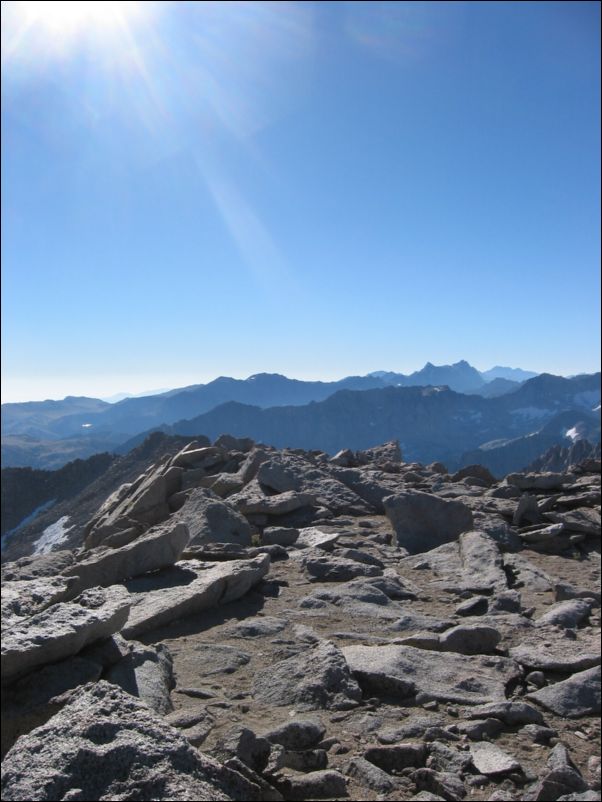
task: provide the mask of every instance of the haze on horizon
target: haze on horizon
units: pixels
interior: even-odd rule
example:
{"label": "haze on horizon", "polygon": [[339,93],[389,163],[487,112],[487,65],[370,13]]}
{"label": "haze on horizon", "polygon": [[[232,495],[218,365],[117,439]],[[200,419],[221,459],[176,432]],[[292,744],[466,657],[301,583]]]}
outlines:
{"label": "haze on horizon", "polygon": [[446,365],[464,358],[481,370],[500,364],[563,375],[598,371],[600,360],[600,5],[595,2],[531,2],[27,3],[5,2],[2,23],[2,401],[39,400],[77,394],[99,397],[207,382],[222,374],[242,378],[258,372],[279,372],[293,378],[329,380],[381,370],[411,373],[429,362]]}

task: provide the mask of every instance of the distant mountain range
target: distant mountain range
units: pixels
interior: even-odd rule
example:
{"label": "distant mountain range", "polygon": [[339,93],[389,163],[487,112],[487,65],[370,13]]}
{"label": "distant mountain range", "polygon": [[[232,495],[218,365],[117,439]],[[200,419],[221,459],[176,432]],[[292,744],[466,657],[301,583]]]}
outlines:
{"label": "distant mountain range", "polygon": [[[149,431],[157,430],[172,434],[217,436],[223,433],[248,436],[271,445],[321,449],[332,452],[344,447],[366,448],[390,439],[399,439],[406,459],[421,461],[443,460],[455,467],[476,455],[495,472],[515,469],[517,455],[523,448],[525,465],[555,443],[567,444],[566,432],[575,430],[577,438],[599,439],[600,374],[565,378],[497,366],[482,374],[463,360],[451,366],[435,366],[428,362],[422,370],[409,375],[384,371],[334,382],[305,382],[274,374],[258,374],[243,380],[221,377],[209,383],[109,404],[97,399],[69,397],[63,400],[4,405],[2,409],[2,466],[58,467],[71,459],[104,450],[122,453],[141,442]],[[519,442],[531,436],[529,444]]]}
{"label": "distant mountain range", "polygon": [[[408,375],[384,371],[362,376],[350,376],[334,382],[302,381],[288,378],[279,374],[258,373],[244,380],[220,377],[211,382],[149,395],[128,397],[115,403],[87,397],[68,397],[61,401],[11,403],[2,405],[2,435],[25,435],[44,440],[60,439],[100,433],[127,437],[152,427],[198,416],[224,403],[233,401],[265,408],[275,406],[301,406],[314,401],[322,401],[341,390],[363,390],[383,388],[389,386],[447,386],[456,392],[488,395],[511,391],[520,387],[520,382],[538,375],[517,369],[496,367],[482,374],[464,360],[451,365],[435,366],[429,362],[420,370]],[[520,375],[520,381],[508,377]]]}

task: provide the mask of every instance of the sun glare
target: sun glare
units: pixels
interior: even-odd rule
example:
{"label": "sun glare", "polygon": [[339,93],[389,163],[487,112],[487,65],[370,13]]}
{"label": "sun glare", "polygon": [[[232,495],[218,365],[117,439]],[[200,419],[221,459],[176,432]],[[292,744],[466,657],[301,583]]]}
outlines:
{"label": "sun glare", "polygon": [[21,8],[21,12],[29,25],[39,25],[56,34],[63,35],[71,35],[77,33],[85,28],[109,28],[118,27],[140,13],[142,3],[132,2],[113,2],[106,0],[79,2],[72,0],[65,0],[61,2],[53,0],[38,0],[18,3]]}

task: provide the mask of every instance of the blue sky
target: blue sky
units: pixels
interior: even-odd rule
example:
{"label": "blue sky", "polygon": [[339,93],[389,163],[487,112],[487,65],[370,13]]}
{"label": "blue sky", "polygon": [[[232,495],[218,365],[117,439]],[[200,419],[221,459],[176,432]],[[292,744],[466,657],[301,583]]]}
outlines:
{"label": "blue sky", "polygon": [[595,2],[340,3],[103,3],[45,3],[3,3],[2,206],[2,401],[135,392],[268,371],[301,378],[333,378],[383,369],[409,372],[429,361],[440,364],[466,359],[482,370],[498,363],[566,375],[600,369],[600,209],[599,4]]}

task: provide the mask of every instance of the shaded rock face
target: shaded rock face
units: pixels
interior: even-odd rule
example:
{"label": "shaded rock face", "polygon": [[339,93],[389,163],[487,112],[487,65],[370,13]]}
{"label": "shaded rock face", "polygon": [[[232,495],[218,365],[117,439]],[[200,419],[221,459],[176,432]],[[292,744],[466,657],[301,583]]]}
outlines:
{"label": "shaded rock face", "polygon": [[[597,511],[601,475],[585,468],[567,474],[497,482],[474,466],[454,477],[442,466],[402,462],[393,446],[336,455],[259,447],[240,438],[224,437],[212,445],[200,439],[184,443],[107,498],[93,521],[105,521],[123,504],[136,514],[114,519],[114,530],[91,528],[87,548],[28,557],[3,566],[3,753],[8,750],[3,778],[6,798],[216,799],[275,800],[326,798],[558,799],[599,793],[599,527]],[[394,542],[393,517],[383,515],[388,500],[411,498],[429,511],[421,518],[406,514],[405,532],[416,526],[412,548]],[[154,524],[138,514],[147,502],[160,500],[168,478],[177,489],[165,498],[167,518]],[[181,548],[189,529],[198,533],[199,541]],[[77,583],[99,583],[79,595]],[[248,532],[244,544],[230,525]]]}
{"label": "shaded rock face", "polygon": [[463,532],[470,530],[473,525],[473,516],[471,510],[461,502],[441,499],[430,494],[419,492],[412,492],[389,497],[384,500],[385,511],[396,533],[398,545],[413,554],[425,551],[455,539]]}
{"label": "shaded rock face", "polygon": [[5,800],[50,800],[65,799],[75,788],[82,799],[142,799],[225,800],[239,798],[229,772],[194,749],[183,735],[151,714],[147,707],[113,685],[102,682],[83,690],[59,713],[46,724],[20,739],[18,746],[9,752],[2,766],[2,795]]}

